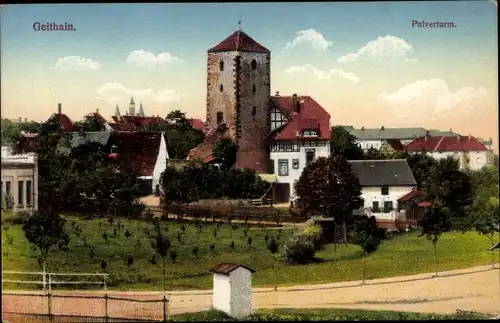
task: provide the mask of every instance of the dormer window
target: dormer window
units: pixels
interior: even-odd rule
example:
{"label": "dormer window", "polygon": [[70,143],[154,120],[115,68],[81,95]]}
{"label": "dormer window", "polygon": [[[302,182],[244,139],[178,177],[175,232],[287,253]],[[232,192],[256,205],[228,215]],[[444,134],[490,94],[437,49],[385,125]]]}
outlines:
{"label": "dormer window", "polygon": [[317,137],[318,135],[318,134],[317,130],[305,130],[304,133],[304,137]]}
{"label": "dormer window", "polygon": [[296,137],[301,137],[302,135],[300,131],[296,131]]}

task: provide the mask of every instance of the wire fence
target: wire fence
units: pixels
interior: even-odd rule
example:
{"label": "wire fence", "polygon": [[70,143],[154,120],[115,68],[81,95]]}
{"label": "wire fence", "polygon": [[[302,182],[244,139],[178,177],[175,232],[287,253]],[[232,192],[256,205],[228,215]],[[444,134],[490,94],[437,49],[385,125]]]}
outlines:
{"label": "wire fence", "polygon": [[2,293],[2,320],[12,322],[80,322],[84,323],[91,322],[121,322],[125,321],[136,322],[166,322],[168,318],[168,305],[169,301],[166,296],[150,295],[135,295],[131,298],[109,296],[107,293],[101,296],[97,295],[79,295],[75,294],[69,295],[49,293]]}
{"label": "wire fence", "polygon": [[[38,285],[42,285],[44,293],[48,289],[49,293],[54,285],[92,285],[103,286],[104,291],[107,289],[106,282],[109,275],[104,273],[61,273],[39,272],[30,272],[8,271],[2,271],[2,285],[6,283],[25,284]],[[16,277],[21,276],[41,276],[41,280],[37,280],[5,279],[3,276],[7,275]],[[96,277],[100,278],[98,281],[94,280],[88,280],[88,278],[93,278]],[[71,277],[76,277],[80,280],[72,280]]]}

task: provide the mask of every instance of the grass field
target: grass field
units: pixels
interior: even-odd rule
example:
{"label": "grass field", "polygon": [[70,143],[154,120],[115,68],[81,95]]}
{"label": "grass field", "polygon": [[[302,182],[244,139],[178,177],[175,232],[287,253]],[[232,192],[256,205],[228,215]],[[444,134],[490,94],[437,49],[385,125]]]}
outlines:
{"label": "grass field", "polygon": [[[459,312],[450,315],[434,314],[428,314],[405,312],[383,311],[352,310],[350,309],[273,309],[269,310],[258,310],[248,318],[242,319],[246,321],[358,321],[393,320],[467,320],[484,319],[489,318],[481,314],[469,312]],[[224,313],[217,311],[205,311],[203,312],[193,313],[178,315],[171,318],[172,321],[215,321],[235,321]]]}
{"label": "grass field", "polygon": [[[125,290],[158,290],[162,289],[161,262],[157,256],[157,264],[150,263],[154,254],[146,230],[153,234],[153,225],[142,221],[115,221],[112,225],[106,220],[86,220],[67,216],[67,230],[72,234],[68,252],[56,251],[50,254],[46,270],[54,272],[68,272],[93,273],[101,271],[101,261],[106,260],[109,274],[108,285],[110,289]],[[215,225],[206,225],[200,233],[193,225],[186,224],[184,234],[181,225],[171,222],[161,223],[178,255],[174,264],[169,258],[167,266],[167,290],[212,289],[211,268],[218,263],[226,261],[246,264],[256,270],[253,281],[255,287],[273,286],[273,259],[266,247],[265,235],[277,237],[280,230],[249,229],[245,237],[243,226],[232,231],[227,224],[221,227],[214,236]],[[286,265],[279,259],[277,277],[277,285],[317,284],[361,279],[363,270],[360,247],[352,245],[339,245],[335,253],[333,245],[329,245],[318,253],[318,262],[309,265],[299,266]],[[430,242],[413,232],[384,241],[376,252],[367,258],[367,279],[422,273],[434,271],[432,247]],[[442,236],[438,245],[438,267],[440,271],[491,264],[491,252],[487,251],[490,244],[488,239],[473,232],[465,233],[447,233]],[[21,225],[3,226],[2,239],[2,270],[29,271],[39,271],[35,252],[25,239]],[[295,229],[283,229],[279,241],[281,247]],[[4,288],[26,288],[35,289],[40,287],[25,285],[17,286],[4,284]],[[133,263],[127,267],[127,257],[133,257]],[[102,237],[105,231],[108,236],[108,243]],[[126,229],[132,234],[129,238],[125,237]],[[232,240],[235,244],[234,250],[229,246]],[[249,237],[253,239],[250,247],[247,242]],[[197,254],[192,253],[196,246],[199,250]],[[119,222],[124,227],[117,230]],[[115,228],[118,236],[113,238]],[[214,250],[209,249],[211,244],[215,246]]]}

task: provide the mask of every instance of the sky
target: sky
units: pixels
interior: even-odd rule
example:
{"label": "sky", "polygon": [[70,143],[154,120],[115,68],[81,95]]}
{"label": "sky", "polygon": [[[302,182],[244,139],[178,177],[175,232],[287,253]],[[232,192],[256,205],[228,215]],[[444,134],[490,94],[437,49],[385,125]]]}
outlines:
{"label": "sky", "polygon": [[[57,110],[57,103],[62,103],[63,112],[74,120],[81,120],[84,114],[98,110],[107,119],[114,113],[117,103],[124,114],[131,96],[143,104],[146,115],[165,115],[178,108],[190,117],[204,119],[206,103],[206,74],[207,50],[228,36],[238,28],[238,19],[242,21],[242,30],[271,51],[271,91],[286,95],[311,95],[330,113],[332,125],[351,125],[355,127],[420,127],[453,131],[487,139],[492,138],[498,152],[498,54],[497,8],[491,1],[417,1],[413,2],[289,3],[240,3],[86,4],[73,5],[49,4],[6,5],[0,11],[1,67],[1,112],[3,117],[43,121]],[[51,23],[74,25],[72,31],[35,31],[36,25]],[[433,22],[450,23],[448,28],[428,27]]]}

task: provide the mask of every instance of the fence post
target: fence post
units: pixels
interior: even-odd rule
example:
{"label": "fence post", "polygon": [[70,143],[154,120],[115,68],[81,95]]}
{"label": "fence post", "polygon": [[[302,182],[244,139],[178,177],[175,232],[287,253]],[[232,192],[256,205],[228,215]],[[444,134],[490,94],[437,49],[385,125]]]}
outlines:
{"label": "fence post", "polygon": [[167,322],[167,303],[168,301],[165,294],[163,294],[163,322]]}
{"label": "fence post", "polygon": [[52,318],[51,306],[51,302],[52,300],[50,290],[47,294],[48,300],[48,313],[49,321],[50,321],[54,320]]}
{"label": "fence post", "polygon": [[51,291],[51,286],[52,282],[51,275],[49,272],[48,274],[49,282],[48,280],[49,294]]}
{"label": "fence post", "polygon": [[107,276],[108,275],[104,274],[103,279],[104,290],[107,290],[106,280]]}
{"label": "fence post", "polygon": [[108,295],[106,292],[104,296],[105,302],[105,322],[107,323],[108,321]]}
{"label": "fence post", "polygon": [[46,276],[45,269],[42,273],[43,290],[45,293],[46,291]]}

